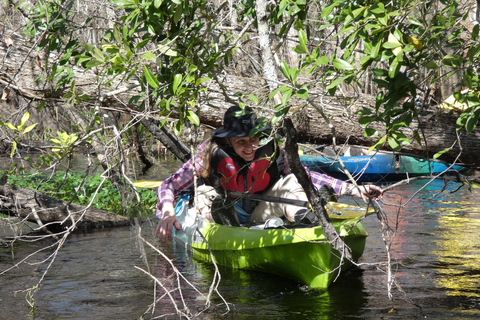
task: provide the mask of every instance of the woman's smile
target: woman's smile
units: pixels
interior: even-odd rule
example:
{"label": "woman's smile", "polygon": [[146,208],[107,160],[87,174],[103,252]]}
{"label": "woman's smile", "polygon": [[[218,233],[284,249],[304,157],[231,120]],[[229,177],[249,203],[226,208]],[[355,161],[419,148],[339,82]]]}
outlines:
{"label": "woman's smile", "polygon": [[232,146],[235,152],[246,161],[250,161],[254,160],[255,154],[255,152],[258,148],[259,142],[259,138],[257,137],[250,138],[248,137],[237,137],[229,139]]}

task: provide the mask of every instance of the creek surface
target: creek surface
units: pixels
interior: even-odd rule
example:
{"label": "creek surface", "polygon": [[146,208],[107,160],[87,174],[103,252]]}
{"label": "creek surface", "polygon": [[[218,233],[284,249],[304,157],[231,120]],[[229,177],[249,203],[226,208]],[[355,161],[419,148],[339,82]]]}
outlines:
{"label": "creek surface", "polygon": [[[443,180],[437,180],[422,188],[428,180],[419,180],[393,189],[385,194],[383,201],[389,204],[401,204],[415,194],[414,198],[399,213],[394,206],[384,206],[391,227],[399,226],[391,247],[392,271],[396,281],[392,288],[392,299],[388,298],[387,277],[384,265],[375,265],[386,261],[386,253],[380,223],[375,216],[369,216],[363,222],[370,234],[360,265],[345,271],[327,291],[308,291],[297,282],[264,273],[219,267],[221,278],[218,290],[230,307],[228,314],[222,300],[217,294],[212,294],[212,301],[216,306],[199,315],[198,319],[471,319],[480,318],[480,190],[468,191],[466,187],[456,190],[460,185],[452,182],[442,194]],[[70,235],[50,266],[44,261],[54,252],[54,248],[48,248],[35,254],[24,263],[0,276],[0,319],[137,319],[141,317],[148,319],[163,315],[167,319],[179,319],[175,314],[175,305],[164,290],[168,290],[177,307],[182,309],[181,297],[170,265],[164,258],[146,245],[146,255],[142,256],[141,244],[136,240],[138,231],[134,226]],[[153,218],[142,223],[140,232],[145,239],[159,248],[200,292],[207,295],[215,270],[213,265],[192,260],[184,250],[172,243],[164,244],[152,238],[157,220]],[[55,243],[51,238],[35,242],[17,241],[11,246],[0,243],[0,273],[30,254]],[[205,301],[196,291],[182,282],[182,296],[189,309],[195,313],[203,308]],[[35,285],[48,267],[49,271],[31,300],[24,290]],[[155,285],[152,279],[142,270],[149,271],[161,281],[162,285]],[[154,311],[147,311],[156,298],[158,300]],[[341,198],[340,201],[354,203],[351,198]],[[0,226],[0,235],[9,231]],[[33,310],[27,301],[34,305]]]}

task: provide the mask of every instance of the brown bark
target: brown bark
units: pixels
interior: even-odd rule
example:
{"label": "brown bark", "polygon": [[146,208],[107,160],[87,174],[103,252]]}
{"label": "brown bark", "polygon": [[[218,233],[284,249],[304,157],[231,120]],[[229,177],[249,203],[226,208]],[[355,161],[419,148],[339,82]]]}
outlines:
{"label": "brown bark", "polygon": [[285,129],[287,137],[285,147],[287,158],[291,171],[295,175],[306,194],[309,202],[312,206],[317,216],[325,234],[332,247],[339,252],[344,253],[346,258],[351,259],[351,254],[349,250],[345,250],[346,245],[340,237],[331,222],[324,206],[326,204],[325,200],[318,196],[315,190],[315,188],[312,182],[301,163],[298,154],[298,144],[297,146],[298,135],[292,123],[291,119],[285,119]]}
{"label": "brown bark", "polygon": [[162,142],[162,144],[180,160],[185,163],[190,157],[190,153],[187,147],[183,145],[183,143],[176,138],[163,126],[159,127],[160,122],[156,120],[148,119],[142,119],[141,123],[149,130],[154,137]]}
{"label": "brown bark", "polygon": [[36,223],[47,228],[49,230],[59,231],[65,229],[74,225],[76,230],[83,229],[115,227],[118,226],[126,226],[132,224],[130,219],[105,210],[89,208],[76,204],[70,204],[66,202],[28,189],[18,188],[8,184],[0,185],[0,212]]}

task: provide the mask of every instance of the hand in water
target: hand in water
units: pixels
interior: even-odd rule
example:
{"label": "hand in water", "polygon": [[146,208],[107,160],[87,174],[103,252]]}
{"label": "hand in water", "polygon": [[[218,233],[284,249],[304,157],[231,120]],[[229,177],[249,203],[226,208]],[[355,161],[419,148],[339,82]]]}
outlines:
{"label": "hand in water", "polygon": [[177,230],[181,230],[181,227],[179,221],[174,212],[173,205],[164,204],[163,213],[162,217],[158,223],[157,226],[154,237],[156,238],[160,232],[160,237],[162,242],[166,242],[168,238],[168,240],[172,240],[173,237],[172,230],[173,226]]}

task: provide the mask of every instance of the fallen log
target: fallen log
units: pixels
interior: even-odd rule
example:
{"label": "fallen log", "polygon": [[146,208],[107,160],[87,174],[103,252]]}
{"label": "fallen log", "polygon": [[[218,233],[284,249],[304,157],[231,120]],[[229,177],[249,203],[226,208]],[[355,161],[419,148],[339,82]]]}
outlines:
{"label": "fallen log", "polygon": [[0,212],[11,216],[15,216],[20,219],[36,223],[47,231],[57,232],[70,228],[77,230],[84,230],[132,225],[131,219],[105,210],[93,208],[71,203],[58,199],[27,189],[19,188],[8,184],[0,185]]}

